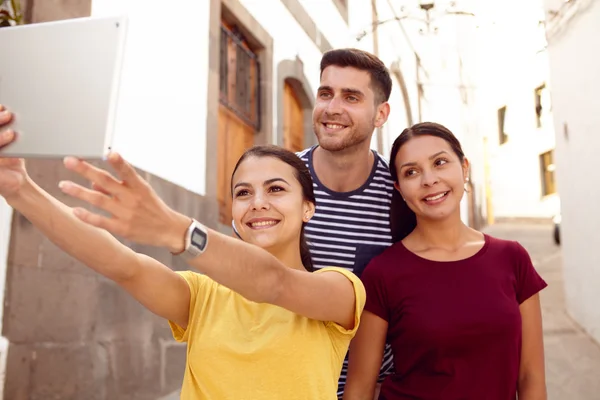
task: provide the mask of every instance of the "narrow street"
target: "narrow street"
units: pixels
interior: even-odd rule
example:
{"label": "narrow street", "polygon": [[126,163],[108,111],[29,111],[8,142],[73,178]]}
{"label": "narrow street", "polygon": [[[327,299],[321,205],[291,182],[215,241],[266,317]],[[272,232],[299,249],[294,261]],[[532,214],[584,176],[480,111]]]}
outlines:
{"label": "narrow street", "polygon": [[552,226],[548,224],[522,223],[502,223],[486,228],[485,232],[493,236],[518,241],[528,250],[536,268],[549,285],[541,294],[543,314],[547,380],[549,400],[596,400],[600,398],[600,346],[589,337],[569,316],[566,311],[563,286],[561,249],[552,242]]}

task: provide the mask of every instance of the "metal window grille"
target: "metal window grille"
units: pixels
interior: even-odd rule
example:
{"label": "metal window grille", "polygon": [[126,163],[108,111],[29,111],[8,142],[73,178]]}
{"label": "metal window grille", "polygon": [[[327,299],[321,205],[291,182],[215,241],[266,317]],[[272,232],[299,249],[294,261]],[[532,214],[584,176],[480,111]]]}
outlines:
{"label": "metal window grille", "polygon": [[256,54],[247,48],[239,37],[225,26],[221,25],[220,46],[220,102],[245,122],[256,130],[260,130],[260,65]]}

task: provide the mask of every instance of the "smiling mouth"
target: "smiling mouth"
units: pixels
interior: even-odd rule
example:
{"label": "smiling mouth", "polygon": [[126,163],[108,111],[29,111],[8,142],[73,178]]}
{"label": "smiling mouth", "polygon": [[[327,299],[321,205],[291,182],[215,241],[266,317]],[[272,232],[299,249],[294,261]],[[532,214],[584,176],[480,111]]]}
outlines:
{"label": "smiling mouth", "polygon": [[327,129],[332,130],[340,130],[346,128],[346,126],[344,125],[333,123],[323,123],[323,124]]}
{"label": "smiling mouth", "polygon": [[423,201],[427,203],[437,203],[444,200],[450,192],[451,191],[446,191],[436,195],[430,196],[424,198]]}
{"label": "smiling mouth", "polygon": [[281,221],[278,220],[268,220],[264,221],[249,222],[249,223],[245,224],[252,229],[266,229],[272,227],[276,225]]}

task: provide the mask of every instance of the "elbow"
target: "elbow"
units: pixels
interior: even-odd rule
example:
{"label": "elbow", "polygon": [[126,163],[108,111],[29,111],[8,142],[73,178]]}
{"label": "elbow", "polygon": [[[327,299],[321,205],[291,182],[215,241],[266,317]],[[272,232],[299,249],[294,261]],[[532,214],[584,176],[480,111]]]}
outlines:
{"label": "elbow", "polygon": [[132,252],[127,252],[111,260],[112,265],[107,267],[106,270],[113,272],[109,274],[105,274],[106,277],[118,284],[121,284],[129,282],[133,280],[139,276],[139,272],[143,270],[144,258],[148,257],[143,254]]}
{"label": "elbow", "polygon": [[520,376],[518,384],[518,391],[519,399],[526,400],[547,400],[547,390],[545,380],[543,375],[526,373]]}

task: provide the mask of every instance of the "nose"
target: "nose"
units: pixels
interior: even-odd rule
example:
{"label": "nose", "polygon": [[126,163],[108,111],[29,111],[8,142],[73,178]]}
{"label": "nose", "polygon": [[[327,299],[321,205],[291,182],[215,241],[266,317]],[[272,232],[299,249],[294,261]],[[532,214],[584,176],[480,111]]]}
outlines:
{"label": "nose", "polygon": [[341,105],[341,100],[339,96],[333,96],[333,98],[329,101],[325,110],[326,114],[330,115],[341,114],[342,110]]}
{"label": "nose", "polygon": [[269,204],[268,199],[266,194],[262,192],[260,192],[255,194],[252,198],[251,206],[252,210],[268,210],[269,208]]}
{"label": "nose", "polygon": [[422,185],[426,187],[430,187],[435,185],[435,184],[439,183],[439,179],[435,171],[431,170],[426,170],[421,173],[422,180]]}

